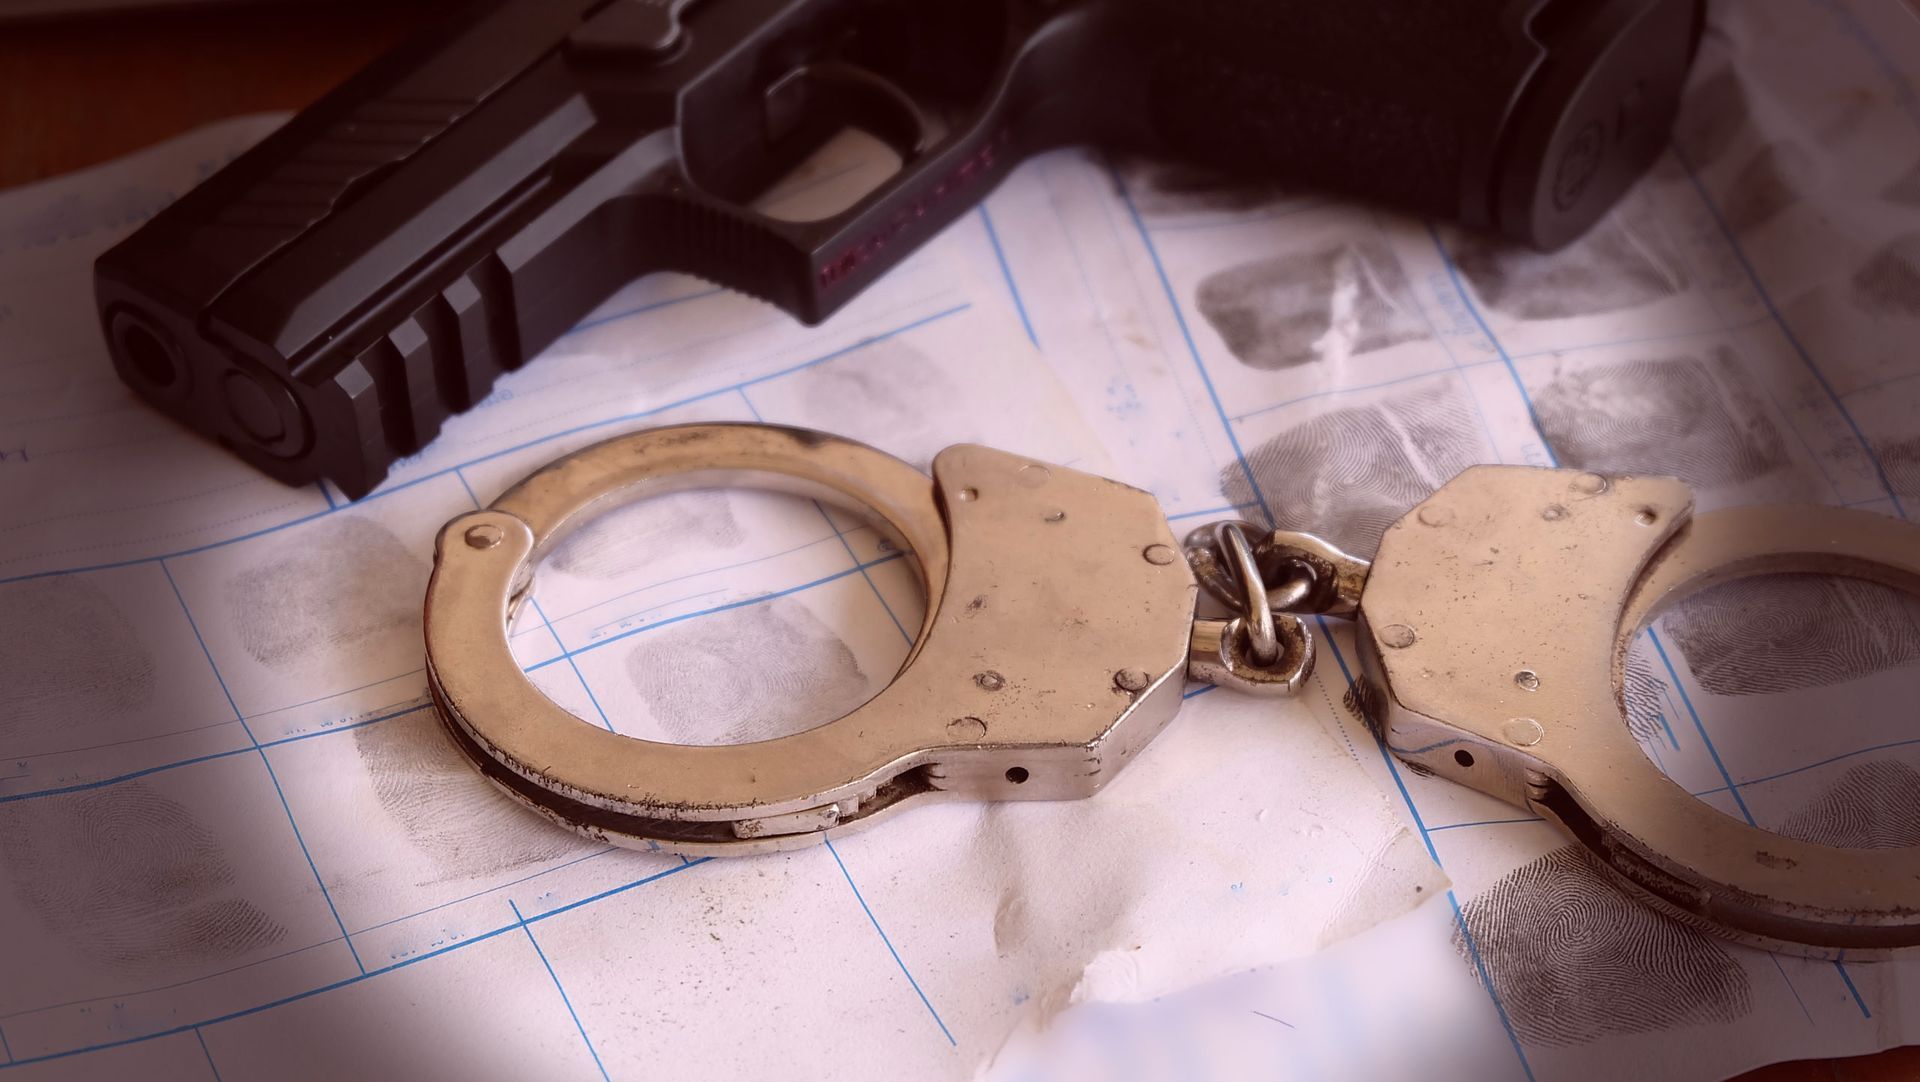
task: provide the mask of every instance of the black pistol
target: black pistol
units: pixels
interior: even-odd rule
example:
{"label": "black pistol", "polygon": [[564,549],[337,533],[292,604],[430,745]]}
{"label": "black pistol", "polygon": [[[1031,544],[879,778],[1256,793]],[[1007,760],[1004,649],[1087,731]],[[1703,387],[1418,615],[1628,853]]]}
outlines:
{"label": "black pistol", "polygon": [[[1357,197],[1551,248],[1576,236],[1603,213],[1663,148],[1704,17],[1700,0],[696,0],[488,0],[383,57],[173,204],[96,262],[97,307],[119,376],[158,408],[288,484],[325,478],[356,499],[491,389],[624,283],[655,270],[680,270],[768,300],[810,324],[821,320],[979,200],[1025,156],[1079,143]],[[781,221],[750,209],[754,198],[850,126],[885,142],[901,168],[842,212],[814,221]]]}

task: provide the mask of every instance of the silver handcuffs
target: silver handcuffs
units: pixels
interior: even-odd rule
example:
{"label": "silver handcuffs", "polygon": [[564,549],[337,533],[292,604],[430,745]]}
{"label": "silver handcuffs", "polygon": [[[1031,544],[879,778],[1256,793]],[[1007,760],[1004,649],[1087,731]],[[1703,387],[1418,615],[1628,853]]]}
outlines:
{"label": "silver handcuffs", "polygon": [[[1219,523],[1178,542],[1152,495],[1108,479],[975,445],[952,446],[934,459],[931,477],[874,448],[824,433],[759,424],[700,424],[640,431],[589,447],[535,471],[484,509],[453,518],[440,533],[425,608],[428,683],[439,714],[458,746],[497,787],[564,827],[617,845],[698,854],[737,854],[802,847],[922,800],[1060,800],[1094,795],[1170,721],[1192,681],[1281,696],[1300,689],[1316,652],[1304,615],[1354,616],[1361,660],[1358,695],[1372,729],[1402,761],[1535,812],[1558,826],[1632,892],[1680,919],[1737,940],[1819,956],[1869,955],[1920,945],[1920,849],[1847,850],[1791,839],[1724,816],[1666,777],[1638,747],[1625,722],[1621,688],[1626,646],[1664,607],[1694,591],[1740,576],[1795,571],[1853,576],[1920,593],[1920,526],[1831,507],[1755,507],[1693,515],[1691,490],[1677,480],[1495,465],[1468,468],[1387,530],[1371,566],[1309,535]],[[661,492],[738,484],[780,489],[869,510],[918,571],[927,614],[905,662],[884,691],[847,714],[808,731],[748,744],[690,747],[622,736],[576,718],[536,689],[509,652],[508,628],[542,558],[577,526],[614,506]],[[1203,586],[1235,613],[1227,618],[1195,617]]]}

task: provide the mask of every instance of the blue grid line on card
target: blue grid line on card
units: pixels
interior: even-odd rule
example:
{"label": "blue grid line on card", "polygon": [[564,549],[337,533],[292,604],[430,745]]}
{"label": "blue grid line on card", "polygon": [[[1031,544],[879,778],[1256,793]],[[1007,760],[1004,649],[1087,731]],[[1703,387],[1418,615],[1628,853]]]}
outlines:
{"label": "blue grid line on card", "polygon": [[1021,322],[1030,343],[1037,349],[1040,345],[1037,335],[989,211],[987,201],[983,199],[978,208],[978,213]]}
{"label": "blue grid line on card", "polygon": [[361,935],[398,924],[515,886],[582,863],[622,851],[619,847],[610,845],[590,853],[538,870],[508,881],[500,883],[397,917],[356,929],[352,934]]}
{"label": "blue grid line on card", "polygon": [[[1232,421],[1223,407],[1188,328],[1178,299],[1152,240],[1124,183],[1116,171],[1113,175],[1118,193],[1127,207],[1166,293],[1166,301],[1173,309],[1194,363],[1206,384],[1220,423],[1227,434],[1251,489],[1260,503],[1263,514],[1270,524],[1274,519],[1233,430]],[[1437,866],[1443,866],[1421,814],[1384,743],[1376,740],[1381,755],[1411,815],[1430,856]],[[1491,981],[1482,982],[1497,1011],[1524,1073],[1530,1081],[1534,1078],[1532,1067]],[[1332,650],[1350,690],[1354,681],[1339,645],[1331,634],[1324,615],[1317,618],[1323,638]],[[1460,924],[1463,935],[1471,947],[1473,938],[1463,919]]]}
{"label": "blue grid line on card", "polygon": [[1807,1021],[1810,1025],[1814,1024],[1813,1018],[1797,988],[1786,971],[1779,957],[1775,952],[1767,951],[1767,955],[1773,963],[1777,971],[1788,988]]}
{"label": "blue grid line on card", "polygon": [[651,630],[701,617],[729,611],[785,597],[827,584],[902,558],[901,553],[893,553],[792,587],[753,596],[666,618],[595,640],[563,654],[526,667],[523,671],[531,673],[557,663]]}
{"label": "blue grid line on card", "polygon": [[[1465,389],[1488,440],[1487,449],[1497,457],[1499,453],[1491,424],[1487,420],[1479,392],[1467,374],[1467,369],[1487,362],[1477,362],[1474,366],[1463,365],[1447,337],[1442,335],[1416,290],[1410,290],[1414,298],[1415,307],[1432,340],[1439,344],[1453,371],[1459,374],[1461,386]],[[1369,218],[1382,245],[1391,247],[1391,239],[1382,226],[1378,214],[1372,214]],[[1438,242],[1438,235],[1429,223],[1428,228]],[[1510,359],[1506,362],[1511,370],[1512,364]],[[1462,300],[1472,306],[1463,295]],[[1524,398],[1525,391],[1523,386],[1521,392]]]}
{"label": "blue grid line on card", "polygon": [[1602,349],[1683,341],[1698,338],[1714,338],[1764,325],[1770,321],[1765,316],[1738,323],[1727,323],[1711,328],[1601,341],[1511,354],[1511,360],[1518,361]]}
{"label": "blue grid line on card", "polygon": [[301,954],[320,950],[340,942],[340,937],[334,936],[263,958],[164,984],[39,1005],[14,1011],[0,1018],[5,1019],[20,1018],[65,1008],[109,1001],[120,1001],[133,997],[173,990],[241,971],[265,965]]}
{"label": "blue grid line on card", "polygon": [[1504,365],[1514,386],[1524,403],[1533,428],[1550,465],[1556,467],[1560,465],[1557,455],[1547,438],[1535,405],[1513,359],[1492,329],[1466,285],[1436,226],[1429,222],[1426,227],[1456,292],[1465,307]]}
{"label": "blue grid line on card", "polygon": [[315,486],[323,497],[329,510],[336,510],[338,505],[333,495],[323,479],[315,481]]}
{"label": "blue grid line on card", "polygon": [[384,485],[355,503],[307,514],[272,526],[176,551],[116,561],[26,573],[0,579],[0,584],[147,564],[197,554],[269,535],[371,502],[441,478],[449,474],[566,437],[644,419],[798,373],[921,328],[970,309],[971,303],[961,303],[920,317],[801,362],[654,407],[571,426],[399,482]]}
{"label": "blue grid line on card", "polygon": [[857,901],[896,964],[950,1045],[957,1047],[957,1042],[938,1012],[896,949],[862,894],[829,836],[825,837],[825,845],[842,874]]}
{"label": "blue grid line on card", "polygon": [[643,304],[599,317],[589,318],[578,323],[560,336],[563,339],[597,327],[669,307],[718,295],[729,291],[719,287],[712,287]]}
{"label": "blue grid line on card", "polygon": [[17,1060],[0,1066],[1,1071],[150,1041],[259,1014],[283,1006],[372,980],[389,973],[485,942],[520,928],[523,924],[535,924],[549,918],[652,883],[699,866],[713,858],[700,858],[664,870],[559,907],[472,936],[447,945],[378,968],[256,1005],[227,1012],[195,1022],[181,1024],[149,1033],[99,1042]]}
{"label": "blue grid line on card", "polygon": [[[1920,744],[1920,738],[1910,738],[1873,745],[1837,755],[1795,768],[1740,781],[1739,786],[1751,787],[1815,769],[1858,756]],[[1703,796],[1727,791],[1722,787],[1708,790],[1694,795]]]}
{"label": "blue grid line on card", "polygon": [[1521,824],[1544,823],[1544,819],[1538,816],[1526,816],[1522,817],[1482,820],[1448,824],[1430,827],[1428,832],[1435,833],[1442,831],[1474,827]]}
{"label": "blue grid line on card", "polygon": [[1847,969],[1843,957],[1833,960],[1833,966],[1862,1014],[1863,1018],[1872,1019],[1872,1013]]}
{"label": "blue grid line on card", "polygon": [[1528,1079],[1533,1080],[1534,1074],[1505,1008],[1496,990],[1488,969],[1479,951],[1454,890],[1449,887],[1447,895],[1456,923],[1481,983],[1488,993],[1493,1002],[1503,1027]]}
{"label": "blue grid line on card", "polygon": [[1702,717],[1694,706],[1662,641],[1653,628],[1649,627],[1647,631],[1649,640],[1655,648],[1672,681],[1671,685],[1679,694],[1682,702],[1716,768],[1726,784],[1727,790],[1734,800],[1747,824],[1752,827],[1757,825],[1739,790],[1706,729]]}
{"label": "blue grid line on card", "polygon": [[[1440,376],[1460,374],[1468,369],[1498,364],[1498,360],[1489,360],[1465,366],[1453,365],[1410,374],[1368,384],[1355,384],[1325,389],[1294,396],[1235,416],[1234,421],[1242,421],[1304,402],[1321,398],[1379,389]],[[1476,412],[1478,404],[1476,395]]]}
{"label": "blue grid line on card", "polygon": [[215,1082],[221,1082],[221,1075],[208,1047],[200,1027],[196,1026],[192,1030]]}
{"label": "blue grid line on card", "polygon": [[1224,506],[1170,514],[1165,516],[1169,522],[1179,521],[1191,518],[1229,514],[1235,512],[1243,511],[1259,507],[1256,502],[1249,501]]}
{"label": "blue grid line on card", "polygon": [[[835,522],[819,499],[810,499],[809,501],[827,525],[867,584],[886,615],[911,648],[915,636],[901,621],[878,587],[867,568],[862,566],[859,558],[845,534]],[[763,417],[744,388],[739,388],[739,396],[756,422],[765,423]]]}
{"label": "blue grid line on card", "polygon": [[1117,170],[1110,169],[1115,188],[1133,222],[1151,262],[1196,371],[1200,377],[1237,462],[1266,522],[1271,525],[1276,521],[1239,440],[1237,432],[1203,360],[1167,271],[1142,217],[1124,180]]}
{"label": "blue grid line on card", "polygon": [[4,1053],[7,1063],[13,1062],[13,1055],[4,1033],[4,1026],[0,1026],[0,1053]]}
{"label": "blue grid line on card", "polygon": [[518,906],[509,898],[509,905],[517,921],[551,980],[604,1082],[610,1082],[608,1073],[597,1051],[554,968],[542,949]]}
{"label": "blue grid line on card", "polygon": [[238,708],[228,687],[166,562],[162,560],[159,565],[182,610],[218,684],[258,755],[286,816],[288,824],[317,884],[327,907],[344,939],[357,968],[364,974],[365,969],[339,915],[324,879],[318,871],[265,749],[260,744]]}
{"label": "blue grid line on card", "polygon": [[338,725],[239,748],[192,757],[103,778],[46,789],[0,795],[0,805],[31,799],[61,795],[111,786],[161,772],[251,753],[332,733],[349,731],[430,708],[431,703],[420,703],[400,710],[355,722]]}
{"label": "blue grid line on card", "polygon": [[[46,789],[0,795],[0,805],[27,799],[59,795],[118,784],[151,774],[234,756],[339,732],[349,731],[430,708],[430,703],[420,702],[374,717],[326,727],[263,742],[254,742],[249,729],[250,746],[181,759],[104,778]],[[893,554],[786,589],[681,614],[590,643],[569,654],[565,653],[524,668],[529,673],[559,662],[617,640],[652,629],[787,596],[821,586],[900,558],[902,554]],[[281,707],[252,717],[257,718],[293,708]],[[242,729],[249,728],[242,718]],[[386,680],[363,686],[374,686]]]}
{"label": "blue grid line on card", "polygon": [[1882,390],[1888,387],[1915,380],[1920,378],[1920,371],[1915,371],[1898,375],[1869,384],[1854,388],[1843,393],[1841,397],[1846,398]]}
{"label": "blue grid line on card", "polygon": [[1684,151],[1677,144],[1672,147],[1674,156],[1721,233],[1729,250],[1744,271],[1762,304],[1788,344],[1817,383],[1846,424],[1872,467],[1880,486],[1887,494],[1898,517],[1907,519],[1907,513],[1880,459],[1855,418],[1830,380],[1786,320],[1764,282]]}

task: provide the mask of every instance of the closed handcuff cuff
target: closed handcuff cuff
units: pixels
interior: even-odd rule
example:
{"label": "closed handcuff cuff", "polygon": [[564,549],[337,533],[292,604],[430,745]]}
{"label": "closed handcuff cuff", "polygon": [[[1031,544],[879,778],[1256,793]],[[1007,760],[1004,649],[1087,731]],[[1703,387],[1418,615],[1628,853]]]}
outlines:
{"label": "closed handcuff cuff", "polygon": [[[1371,565],[1309,535],[1221,522],[1179,544],[1152,495],[1111,480],[984,447],[955,445],[934,458],[931,477],[878,449],[824,433],[759,424],[701,424],[641,431],[589,447],[535,471],[484,509],[455,517],[440,534],[424,612],[430,692],[448,732],[487,779],[560,825],[617,845],[709,855],[794,849],[925,799],[1067,799],[1094,795],[1169,722],[1192,682],[1275,696],[1297,692],[1311,671],[1315,641],[1302,617],[1351,617],[1357,622],[1359,700],[1372,731],[1405,763],[1525,808],[1555,824],[1633,894],[1688,923],[1737,940],[1817,956],[1874,955],[1920,944],[1920,849],[1830,848],[1768,832],[1718,812],[1663,775],[1639,748],[1624,721],[1621,676],[1628,642],[1664,608],[1690,593],[1739,576],[1796,571],[1849,575],[1920,593],[1920,527],[1868,513],[1829,507],[1750,507],[1693,515],[1691,490],[1679,480],[1504,465],[1468,468],[1386,530]],[[850,713],[804,732],[735,746],[684,746],[624,736],[579,720],[536,689],[509,652],[508,627],[542,557],[579,525],[615,505],[662,492],[735,484],[779,489],[870,510],[884,534],[911,557],[928,601],[917,639],[889,686]],[[1233,615],[1195,618],[1202,586]]]}

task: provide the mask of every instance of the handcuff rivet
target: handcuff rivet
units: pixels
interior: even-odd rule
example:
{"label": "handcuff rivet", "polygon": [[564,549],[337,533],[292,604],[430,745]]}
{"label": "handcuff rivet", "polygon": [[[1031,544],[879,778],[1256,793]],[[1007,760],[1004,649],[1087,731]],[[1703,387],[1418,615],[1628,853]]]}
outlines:
{"label": "handcuff rivet", "polygon": [[1417,515],[1418,521],[1425,525],[1432,527],[1444,527],[1451,524],[1454,520],[1454,511],[1445,505],[1427,504],[1421,506]]}
{"label": "handcuff rivet", "polygon": [[1114,686],[1131,693],[1138,693],[1144,691],[1150,684],[1150,678],[1146,672],[1136,669],[1122,669],[1114,674]]}
{"label": "handcuff rivet", "polygon": [[1067,516],[1065,510],[1055,510],[1044,516],[1044,521],[1050,524],[1057,524],[1065,520]]}
{"label": "handcuff rivet", "polygon": [[1574,478],[1569,484],[1569,488],[1574,492],[1589,496],[1596,496],[1602,494],[1608,490],[1610,484],[1606,477],[1592,473],[1583,473]]}
{"label": "handcuff rivet", "polygon": [[987,730],[985,722],[977,717],[968,716],[955,719],[947,724],[948,734],[954,739],[965,742],[979,741],[985,737]]}
{"label": "handcuff rivet", "polygon": [[1522,689],[1530,692],[1538,690],[1541,683],[1537,673],[1529,669],[1521,669],[1514,675],[1514,683]]}
{"label": "handcuff rivet", "polygon": [[1006,682],[1002,674],[992,670],[987,670],[975,674],[973,678],[975,684],[984,691],[997,691],[1003,688]]}
{"label": "handcuff rivet", "polygon": [[1635,516],[1635,522],[1642,526],[1651,526],[1657,521],[1658,517],[1657,513],[1654,509],[1642,507]]}
{"label": "handcuff rivet", "polygon": [[1414,629],[1410,625],[1396,623],[1387,625],[1381,628],[1380,637],[1383,644],[1391,648],[1402,649],[1410,646],[1415,642],[1417,637]]}
{"label": "handcuff rivet", "polygon": [[469,547],[476,549],[488,549],[497,546],[503,539],[503,532],[497,525],[483,523],[470,527],[464,534],[465,541]]}
{"label": "handcuff rivet", "polygon": [[1555,503],[1549,505],[1542,510],[1541,517],[1547,521],[1559,521],[1567,517],[1567,510],[1563,505]]}
{"label": "handcuff rivet", "polygon": [[1519,717],[1508,720],[1502,728],[1502,734],[1509,743],[1522,747],[1530,747],[1538,744],[1545,734],[1539,722],[1531,718]]}
{"label": "handcuff rivet", "polygon": [[1172,564],[1176,557],[1175,551],[1169,546],[1162,544],[1153,544],[1146,547],[1143,551],[1143,555],[1147,562],[1159,566],[1166,566]]}

